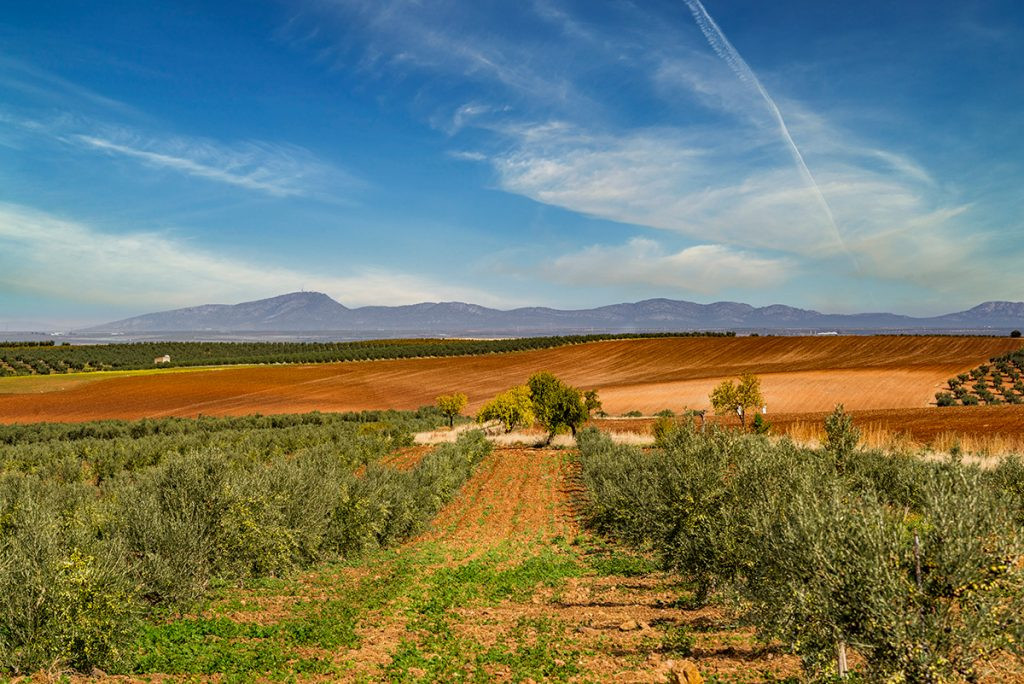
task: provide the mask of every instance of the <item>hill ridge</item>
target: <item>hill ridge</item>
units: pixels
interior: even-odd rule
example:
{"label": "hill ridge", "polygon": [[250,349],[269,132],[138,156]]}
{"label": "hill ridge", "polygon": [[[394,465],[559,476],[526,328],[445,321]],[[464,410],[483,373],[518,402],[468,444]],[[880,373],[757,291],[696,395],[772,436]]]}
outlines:
{"label": "hill ridge", "polygon": [[284,331],[355,331],[433,334],[454,334],[472,332],[533,335],[578,332],[680,331],[709,329],[790,330],[866,330],[893,331],[979,329],[1007,330],[1024,327],[1024,302],[988,301],[964,311],[929,317],[915,317],[885,312],[832,314],[778,304],[757,307],[740,302],[720,301],[707,304],[662,298],[611,304],[588,309],[558,309],[547,307],[525,307],[503,310],[458,301],[430,302],[396,306],[369,306],[349,308],[320,292],[295,292],[237,304],[209,304],[146,314],[87,328],[79,332],[156,332],[213,330],[225,332]]}

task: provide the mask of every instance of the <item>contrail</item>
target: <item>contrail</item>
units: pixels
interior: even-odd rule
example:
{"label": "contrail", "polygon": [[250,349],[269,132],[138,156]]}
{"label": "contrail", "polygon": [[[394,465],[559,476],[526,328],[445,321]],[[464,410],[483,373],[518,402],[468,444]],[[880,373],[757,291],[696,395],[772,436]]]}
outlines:
{"label": "contrail", "polygon": [[685,0],[699,27],[714,51],[727,64],[740,80],[755,87],[768,106],[788,147],[800,173],[807,185],[813,189],[818,203],[826,217],[836,240],[844,252],[853,262],[857,266],[856,260],[847,247],[837,225],[830,207],[804,160],[803,156],[791,135],[780,111],[753,71],[731,43],[707,11],[700,0]]}

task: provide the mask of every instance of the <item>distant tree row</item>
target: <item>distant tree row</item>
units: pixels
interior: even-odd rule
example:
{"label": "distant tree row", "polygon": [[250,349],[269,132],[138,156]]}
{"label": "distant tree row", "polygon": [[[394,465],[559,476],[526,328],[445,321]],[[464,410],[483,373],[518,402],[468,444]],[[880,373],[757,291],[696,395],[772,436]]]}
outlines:
{"label": "distant tree row", "polygon": [[51,347],[56,344],[53,340],[37,341],[0,341],[0,347]]}
{"label": "distant tree row", "polygon": [[983,364],[969,371],[948,379],[946,389],[935,394],[936,405],[941,406],[953,406],[957,405],[970,406],[983,403],[989,405],[1024,403],[1024,349],[991,358],[989,364]]}
{"label": "distant tree row", "polygon": [[[404,339],[319,343],[265,342],[149,342],[97,345],[55,345],[51,343],[0,343],[0,375],[30,375],[108,370],[134,370],[158,367],[286,363],[322,363],[438,356],[459,356],[543,349],[603,340],[667,337],[733,337],[733,332],[685,332],[681,333],[634,333],[513,338],[492,340],[448,339]],[[166,355],[172,357],[169,363],[155,363],[154,359]]]}

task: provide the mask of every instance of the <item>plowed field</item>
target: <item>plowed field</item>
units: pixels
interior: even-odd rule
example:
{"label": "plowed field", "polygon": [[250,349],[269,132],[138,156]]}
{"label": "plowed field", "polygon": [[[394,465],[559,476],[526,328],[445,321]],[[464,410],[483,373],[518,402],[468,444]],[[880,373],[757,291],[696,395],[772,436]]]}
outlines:
{"label": "plowed field", "polygon": [[[616,414],[635,409],[649,414],[664,408],[704,408],[711,388],[722,379],[749,371],[761,375],[765,397],[773,414],[826,411],[839,401],[855,411],[926,407],[947,378],[1021,345],[1010,338],[889,336],[840,336],[836,337],[680,338],[604,341],[537,351],[458,358],[432,358],[303,366],[281,365],[129,376],[69,385],[66,376],[52,376],[53,392],[35,382],[30,393],[0,393],[0,422],[69,421],[121,418],[358,410],[376,408],[408,409],[431,403],[440,392],[463,391],[470,397],[469,413],[499,391],[524,381],[533,372],[548,369],[575,386],[598,389],[607,413]],[[22,378],[9,378],[4,391],[10,392]]]}

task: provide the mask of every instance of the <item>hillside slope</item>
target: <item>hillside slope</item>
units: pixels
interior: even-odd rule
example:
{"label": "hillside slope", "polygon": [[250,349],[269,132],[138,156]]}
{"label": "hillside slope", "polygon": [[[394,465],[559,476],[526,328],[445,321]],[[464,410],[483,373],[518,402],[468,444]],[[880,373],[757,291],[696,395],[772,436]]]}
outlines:
{"label": "hillside slope", "polygon": [[[301,366],[269,366],[119,377],[37,394],[0,394],[0,421],[82,420],[160,416],[230,415],[416,407],[432,403],[438,394],[460,390],[470,397],[469,413],[499,391],[523,382],[535,371],[548,369],[578,387],[598,389],[608,413],[706,407],[709,390],[723,378],[750,371],[761,375],[770,412],[803,412],[828,410],[841,401],[849,410],[926,407],[947,378],[999,354],[1020,348],[1020,341],[1006,338],[928,337],[838,337],[670,338],[598,342],[546,350],[457,358],[433,358]],[[8,378],[8,391],[24,378]],[[55,376],[53,388],[63,387]]]}

